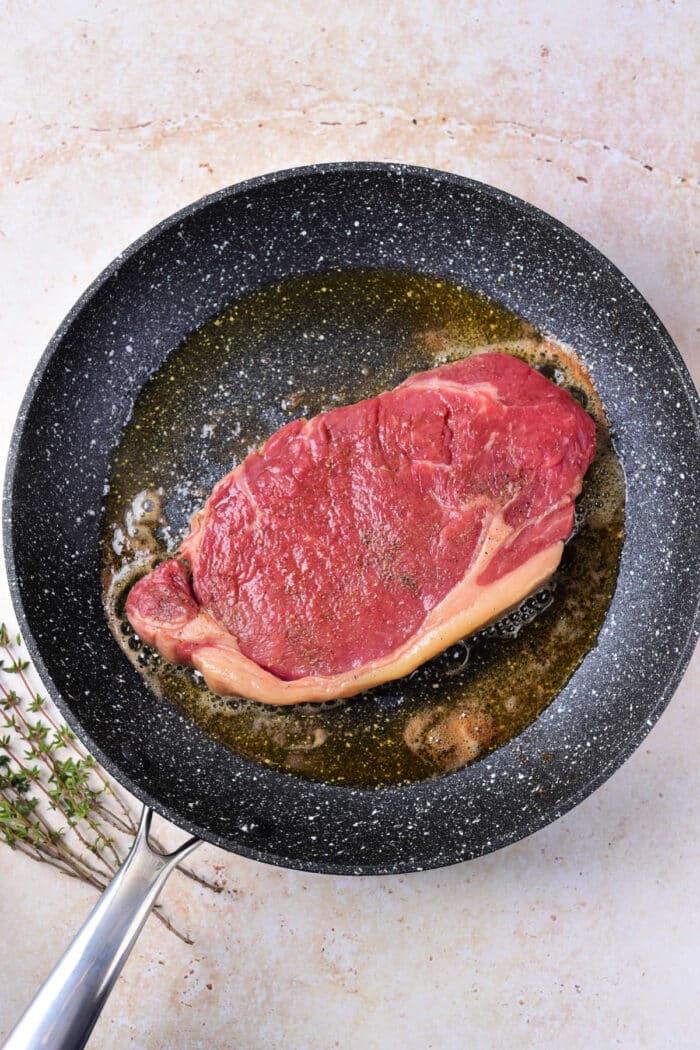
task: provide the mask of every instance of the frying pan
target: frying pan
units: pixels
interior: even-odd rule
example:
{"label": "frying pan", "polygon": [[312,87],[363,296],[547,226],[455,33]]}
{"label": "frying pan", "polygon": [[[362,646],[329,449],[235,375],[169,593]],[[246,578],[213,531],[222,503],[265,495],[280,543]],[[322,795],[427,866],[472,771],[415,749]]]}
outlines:
{"label": "frying pan", "polygon": [[[370,874],[413,871],[464,861],[526,836],[566,812],[600,785],[640,743],[669,701],[697,639],[700,577],[697,536],[700,448],[697,396],[675,346],[650,307],[619,271],[587,242],[549,216],[499,190],[443,172],[399,165],[344,163],[297,169],[251,180],[203,199],[160,224],[115,260],[85,293],[56,332],[29,385],[14,432],[5,486],[3,517],[6,556],[13,599],[31,656],[64,717],[104,767],[146,805],[144,819],[133,852],[10,1039],[8,1046],[82,1046],[165,877],[179,858],[154,855],[146,841],[151,808],[190,833],[185,852],[200,839],[259,861],[318,872]],[[577,350],[602,397],[627,482],[626,531],[617,587],[598,641],[558,697],[522,734],[481,761],[437,779],[407,786],[367,789],[313,782],[256,764],[215,741],[177,710],[157,699],[111,635],[101,601],[100,508],[111,455],[142,387],[171,351],[226,305],[290,276],[347,268],[404,270],[434,276],[480,291]],[[274,377],[261,375],[275,401]]]}

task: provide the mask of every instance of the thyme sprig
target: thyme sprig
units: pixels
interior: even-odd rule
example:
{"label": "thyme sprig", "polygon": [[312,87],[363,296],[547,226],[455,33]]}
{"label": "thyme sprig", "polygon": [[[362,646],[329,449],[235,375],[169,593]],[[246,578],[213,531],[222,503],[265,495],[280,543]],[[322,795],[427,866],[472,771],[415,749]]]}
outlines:
{"label": "thyme sprig", "polygon": [[[111,880],[128,853],[137,831],[137,821],[128,801],[52,709],[50,702],[30,682],[30,661],[24,656],[20,634],[11,637],[5,625],[0,623],[0,841],[36,861],[48,863],[68,876],[80,879],[101,891]],[[153,911],[157,918],[187,944],[193,942],[160,903]],[[184,864],[177,871],[216,893],[223,887]],[[154,833],[149,837],[156,848],[165,849]]]}

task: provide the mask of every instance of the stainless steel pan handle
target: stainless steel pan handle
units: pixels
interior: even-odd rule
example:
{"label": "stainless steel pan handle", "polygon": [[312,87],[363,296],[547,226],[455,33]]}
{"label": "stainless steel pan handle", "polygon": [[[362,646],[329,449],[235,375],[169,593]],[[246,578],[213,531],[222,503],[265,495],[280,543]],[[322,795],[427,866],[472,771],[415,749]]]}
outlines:
{"label": "stainless steel pan handle", "polygon": [[4,1044],[4,1050],[78,1050],[85,1045],[115,982],[167,878],[181,860],[195,849],[201,840],[193,837],[173,852],[165,855],[153,850],[147,842],[153,811],[144,808],[136,838],[127,859],[104,892],[72,943],[36,995]]}

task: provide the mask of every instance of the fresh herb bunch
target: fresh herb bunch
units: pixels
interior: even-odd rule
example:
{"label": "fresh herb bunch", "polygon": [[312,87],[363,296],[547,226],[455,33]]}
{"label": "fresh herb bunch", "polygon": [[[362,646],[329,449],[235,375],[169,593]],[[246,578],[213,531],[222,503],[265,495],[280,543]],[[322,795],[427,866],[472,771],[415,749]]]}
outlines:
{"label": "fresh herb bunch", "polygon": [[[128,803],[67,726],[60,721],[47,700],[30,685],[30,662],[22,656],[22,643],[19,634],[12,639],[4,624],[0,624],[0,841],[34,859],[48,864],[101,890],[106,887],[129,852],[138,825]],[[154,915],[187,944],[193,942],[161,905],[155,905]],[[216,893],[223,887],[181,864],[177,871]],[[153,833],[150,838],[156,848],[164,849]]]}

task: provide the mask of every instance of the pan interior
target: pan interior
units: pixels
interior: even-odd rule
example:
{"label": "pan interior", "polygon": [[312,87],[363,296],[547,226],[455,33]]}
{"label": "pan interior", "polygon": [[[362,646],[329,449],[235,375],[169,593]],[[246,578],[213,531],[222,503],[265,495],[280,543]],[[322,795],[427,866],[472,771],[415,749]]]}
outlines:
{"label": "pan interior", "polygon": [[[598,397],[570,350],[543,338],[530,324],[485,298],[449,281],[397,271],[338,270],[287,280],[236,301],[185,339],[144,386],[114,454],[103,515],[101,536],[106,607],[114,635],[165,703],[173,704],[223,744],[259,762],[314,780],[365,786],[405,784],[436,777],[504,744],[531,722],[561,690],[596,638],[614,590],[624,529],[624,483]],[[397,384],[411,374],[498,343],[573,391],[597,421],[598,451],[578,505],[576,530],[553,582],[499,624],[420,668],[410,676],[348,701],[277,708],[214,696],[192,670],[171,667],[135,638],[122,612],[129,585],[158,559],[172,555],[214,483],[286,422],[374,395]],[[466,718],[487,727],[478,746],[458,731]]]}

